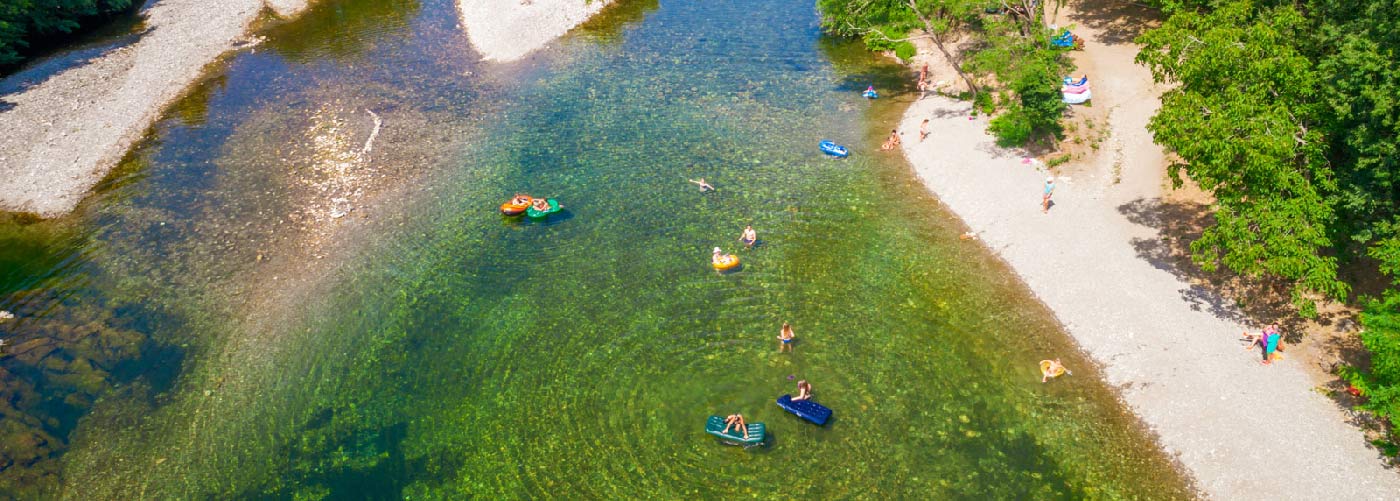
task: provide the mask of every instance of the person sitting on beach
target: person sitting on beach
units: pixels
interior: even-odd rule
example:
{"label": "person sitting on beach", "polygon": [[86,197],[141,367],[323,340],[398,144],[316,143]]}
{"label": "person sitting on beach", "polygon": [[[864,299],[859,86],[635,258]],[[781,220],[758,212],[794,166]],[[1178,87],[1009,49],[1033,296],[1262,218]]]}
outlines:
{"label": "person sitting on beach", "polygon": [[791,351],[791,345],[795,338],[795,334],[792,328],[788,322],[784,322],[780,330],[780,335],[777,337],[780,341],[780,352],[785,351]]}
{"label": "person sitting on beach", "polygon": [[901,141],[898,134],[897,129],[892,131],[890,136],[885,143],[881,146],[881,150],[891,150],[900,145]]}
{"label": "person sitting on beach", "polygon": [[812,391],[811,385],[805,380],[802,380],[797,383],[798,395],[790,399],[793,401],[800,401],[812,398],[811,390]]}
{"label": "person sitting on beach", "polygon": [[748,440],[749,434],[745,420],[741,414],[736,413],[728,416],[725,419],[726,426],[722,432],[723,433],[727,433],[732,428],[742,432],[744,439]]}
{"label": "person sitting on beach", "polygon": [[741,235],[740,241],[751,249],[756,242],[756,231],[750,226],[746,226]]}
{"label": "person sitting on beach", "polygon": [[921,124],[919,130],[919,140],[921,141],[925,139],[930,133],[929,129],[930,125],[930,119],[924,119]]}
{"label": "person sitting on beach", "polygon": [[1061,363],[1059,359],[1049,360],[1047,365],[1042,368],[1042,383],[1046,383],[1050,377],[1058,377],[1061,373],[1065,373],[1069,372]]}
{"label": "person sitting on beach", "polygon": [[550,210],[550,204],[546,199],[538,198],[534,199],[531,205],[537,211],[544,212]]}
{"label": "person sitting on beach", "polygon": [[701,192],[714,191],[715,189],[712,185],[708,184],[702,177],[698,179],[692,179],[687,181],[698,185]]}

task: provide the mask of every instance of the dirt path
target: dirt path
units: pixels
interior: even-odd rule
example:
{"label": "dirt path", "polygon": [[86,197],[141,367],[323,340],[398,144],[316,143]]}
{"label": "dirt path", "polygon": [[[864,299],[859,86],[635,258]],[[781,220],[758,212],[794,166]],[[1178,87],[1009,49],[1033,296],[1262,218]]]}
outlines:
{"label": "dirt path", "polygon": [[[1129,4],[1093,2],[1073,4],[1075,11],[1061,12],[1061,25],[1073,24],[1090,45],[1077,56],[1090,75],[1095,98],[1092,111],[1101,113],[1110,131],[1097,154],[1067,169],[1074,174],[1056,179],[1055,204],[1045,215],[1038,204],[1047,173],[1035,163],[1023,163],[1022,153],[998,148],[985,132],[986,118],[969,120],[970,105],[938,96],[919,100],[906,112],[900,130],[913,131],[924,117],[932,119],[934,133],[927,141],[905,141],[904,151],[926,185],[976,232],[982,242],[1008,262],[1091,356],[1102,365],[1110,383],[1120,388],[1125,401],[1158,436],[1165,451],[1178,458],[1207,496],[1225,499],[1380,499],[1400,493],[1400,475],[1386,468],[1359,429],[1347,424],[1349,416],[1328,398],[1314,390],[1315,382],[1297,364],[1260,365],[1257,352],[1245,352],[1237,340],[1242,330],[1258,330],[1232,304],[1186,280],[1158,255],[1157,223],[1165,155],[1143,127],[1156,109],[1158,93],[1146,69],[1131,63],[1137,49],[1130,42],[1136,28],[1121,15],[1103,10]],[[1073,378],[1055,382],[1074,385]]]}

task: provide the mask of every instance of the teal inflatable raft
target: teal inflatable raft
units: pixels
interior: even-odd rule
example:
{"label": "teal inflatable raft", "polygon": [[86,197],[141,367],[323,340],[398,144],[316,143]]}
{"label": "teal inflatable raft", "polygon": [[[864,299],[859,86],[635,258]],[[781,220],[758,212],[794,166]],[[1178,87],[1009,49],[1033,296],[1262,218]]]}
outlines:
{"label": "teal inflatable raft", "polygon": [[537,210],[532,206],[526,210],[526,216],[532,219],[543,219],[552,214],[559,212],[562,208],[558,201],[552,198],[546,200],[549,206],[547,210],[543,211]]}
{"label": "teal inflatable raft", "polygon": [[733,445],[754,446],[762,444],[766,438],[766,429],[763,423],[747,423],[749,438],[745,439],[741,431],[731,430],[725,433],[725,417],[712,414],[708,419],[706,425],[706,432],[719,438],[726,443]]}

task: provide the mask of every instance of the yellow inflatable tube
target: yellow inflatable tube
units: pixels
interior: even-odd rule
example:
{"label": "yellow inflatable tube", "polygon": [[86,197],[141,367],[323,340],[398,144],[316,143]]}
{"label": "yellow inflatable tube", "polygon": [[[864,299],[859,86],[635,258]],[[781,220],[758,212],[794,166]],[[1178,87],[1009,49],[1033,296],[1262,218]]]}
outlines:
{"label": "yellow inflatable tube", "polygon": [[723,271],[732,269],[738,266],[740,262],[739,258],[736,255],[728,254],[716,257],[712,259],[712,265],[716,270]]}
{"label": "yellow inflatable tube", "polygon": [[1055,367],[1052,372],[1051,366],[1055,364],[1050,360],[1042,360],[1039,364],[1043,376],[1047,378],[1053,378],[1058,377],[1065,373],[1065,369],[1063,366]]}

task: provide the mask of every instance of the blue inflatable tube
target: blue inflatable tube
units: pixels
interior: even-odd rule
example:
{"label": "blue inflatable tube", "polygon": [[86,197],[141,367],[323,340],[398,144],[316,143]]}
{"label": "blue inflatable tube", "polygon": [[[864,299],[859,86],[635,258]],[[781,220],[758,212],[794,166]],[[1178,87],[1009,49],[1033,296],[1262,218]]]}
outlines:
{"label": "blue inflatable tube", "polygon": [[823,153],[840,158],[844,158],[848,156],[849,152],[847,148],[839,145],[829,140],[824,140],[819,143],[819,148]]}
{"label": "blue inflatable tube", "polygon": [[783,395],[777,399],[776,403],[785,410],[819,426],[824,425],[828,420],[832,414],[832,410],[828,408],[810,400],[794,401],[791,399],[791,395]]}

